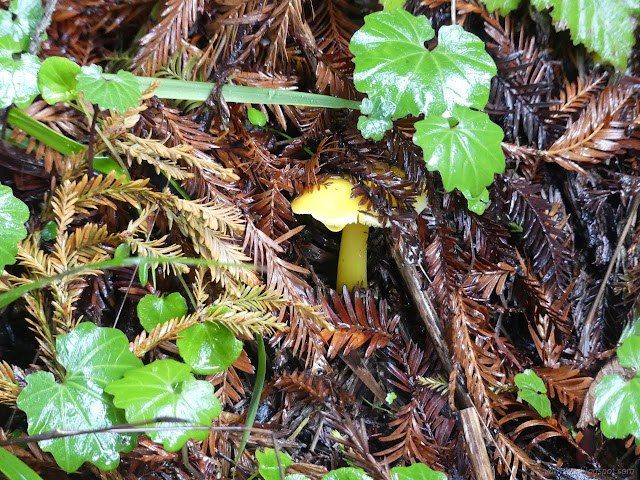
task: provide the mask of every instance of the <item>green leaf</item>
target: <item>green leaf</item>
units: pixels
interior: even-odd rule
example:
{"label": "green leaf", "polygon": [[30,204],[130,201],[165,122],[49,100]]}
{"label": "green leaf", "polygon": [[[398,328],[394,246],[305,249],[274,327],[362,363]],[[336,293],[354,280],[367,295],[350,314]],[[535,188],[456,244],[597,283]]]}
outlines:
{"label": "green leaf", "polygon": [[574,44],[583,43],[589,51],[595,52],[604,60],[623,72],[626,68],[628,59],[636,40],[634,35],[635,23],[632,17],[640,13],[639,9],[631,2],[623,0],[532,0],[532,4],[539,9],[550,9],[550,15],[557,24],[569,29]]}
{"label": "green leaf", "polygon": [[15,259],[17,252],[17,244],[26,237],[27,231],[24,225],[30,216],[28,207],[20,200],[14,197],[11,188],[7,186],[0,186],[0,275],[6,265],[11,265],[15,263]]}
{"label": "green leaf", "polygon": [[406,0],[380,0],[380,3],[384,6],[384,10],[387,11],[393,10],[399,8],[403,8],[406,2]]}
{"label": "green leaf", "polygon": [[9,6],[9,10],[0,10],[0,32],[4,33],[0,39],[0,51],[9,52],[19,52],[26,51],[29,46],[31,38],[35,32],[40,21],[44,14],[41,0],[13,0]]}
{"label": "green leaf", "polygon": [[393,480],[446,480],[447,476],[442,472],[436,471],[424,464],[417,463],[412,465],[404,467],[395,467],[391,469],[391,475]]}
{"label": "green leaf", "polygon": [[5,449],[0,446],[0,472],[7,476],[11,480],[43,480],[40,476],[20,460]]}
{"label": "green leaf", "polygon": [[636,376],[627,382],[619,375],[606,375],[597,386],[595,391],[596,397],[594,404],[594,414],[601,419],[601,429],[603,434],[609,438],[624,438],[630,434],[640,437],[640,378]]}
{"label": "green leaf", "polygon": [[278,457],[276,457],[275,449],[267,448],[263,451],[256,450],[255,454],[259,464],[259,474],[266,480],[281,480],[280,470],[278,466],[278,458],[279,456],[283,471],[285,470],[287,466],[293,464],[293,460],[291,458],[286,452],[280,451],[278,453]]}
{"label": "green leaf", "polygon": [[114,259],[122,259],[127,258],[129,257],[131,252],[129,246],[125,243],[121,243],[116,249],[114,253]]}
{"label": "green leaf", "polygon": [[349,467],[345,467],[330,471],[327,475],[324,476],[322,480],[371,480],[373,479],[360,468]]}
{"label": "green leaf", "polygon": [[48,104],[52,105],[58,102],[66,102],[78,98],[78,83],[76,76],[81,72],[81,68],[75,63],[63,57],[49,57],[42,62],[38,78],[38,84],[43,98]]}
{"label": "green leaf", "polygon": [[619,360],[621,366],[626,367],[633,368],[640,371],[640,336],[631,336],[625,340],[624,344],[618,348],[617,353]]}
{"label": "green leaf", "polygon": [[[369,110],[386,112],[392,108],[382,105],[382,98],[393,105],[393,113],[387,117],[403,117],[409,114],[418,115],[422,113],[440,115],[457,105],[484,108],[488,100],[491,78],[496,72],[496,65],[486,51],[482,40],[458,26],[443,26],[438,33],[438,46],[430,52],[424,46],[424,42],[430,40],[434,34],[428,19],[423,16],[416,17],[401,9],[377,12],[365,17],[365,25],[353,35],[349,48],[355,56],[354,84],[358,90],[369,95],[372,104]],[[375,118],[378,123],[386,117],[376,113]],[[376,124],[376,132],[380,127]]]}
{"label": "green leaf", "polygon": [[43,241],[50,241],[54,239],[57,235],[58,230],[56,222],[51,220],[45,224],[41,232],[41,237]]}
{"label": "green leaf", "polygon": [[165,297],[161,298],[151,295],[147,295],[140,300],[137,307],[137,311],[140,322],[144,329],[149,332],[157,326],[165,323],[174,318],[180,318],[187,314],[188,311],[186,301],[180,293],[175,292]]}
{"label": "green leaf", "polygon": [[111,80],[106,80],[102,74],[102,67],[95,65],[91,65],[81,67],[81,73],[77,75],[78,85],[78,89],[84,93],[85,99],[89,102],[98,104],[101,109],[110,109],[122,112],[126,111],[130,107],[136,107],[141,96],[141,92],[139,84],[135,77],[129,72],[122,70],[118,71],[117,75]]}
{"label": "green leaf", "polygon": [[264,127],[267,123],[267,117],[265,113],[252,107],[248,109],[248,118],[251,124],[255,126]]}
{"label": "green leaf", "polygon": [[486,187],[493,182],[495,173],[504,172],[505,160],[501,145],[504,134],[499,126],[491,122],[487,114],[456,105],[453,111],[453,119],[439,116],[430,116],[415,124],[416,132],[413,141],[422,148],[427,169],[431,171],[437,170],[441,174],[444,187],[448,192],[457,187],[469,198],[485,196]]}
{"label": "green leaf", "polygon": [[[188,366],[171,359],[157,361],[138,369],[128,371],[123,378],[112,383],[106,387],[105,391],[113,395],[115,405],[125,410],[128,422],[152,420],[158,417],[173,417],[187,420],[189,423],[163,423],[163,425],[183,426],[188,425],[209,426],[212,419],[221,413],[221,405],[214,393],[214,387],[208,382],[194,379]],[[191,438],[200,441],[208,436],[208,431],[190,431],[184,430],[148,432],[149,437],[156,442],[161,442],[167,451],[177,451]]]}
{"label": "green leaf", "polygon": [[624,344],[627,338],[634,336],[640,336],[640,312],[636,309],[634,312],[634,317],[632,321],[624,328],[622,333],[618,341],[619,344]]}
{"label": "green leaf", "polygon": [[533,406],[542,417],[547,417],[552,415],[550,402],[546,394],[546,387],[544,383],[533,370],[527,369],[522,373],[515,375],[514,380],[519,389],[518,393],[522,399],[526,401]]}
{"label": "green leaf", "polygon": [[24,53],[18,61],[10,57],[0,57],[0,108],[5,108],[14,103],[20,108],[26,108],[39,92],[37,81],[38,73],[40,66],[40,61],[36,56]]}
{"label": "green leaf", "polygon": [[488,11],[491,12],[498,10],[500,15],[504,16],[516,9],[519,5],[521,0],[482,0],[482,3],[484,3]]}
{"label": "green leaf", "polygon": [[[102,389],[105,385],[121,377],[125,372],[143,364],[128,350],[129,342],[121,331],[111,328],[99,328],[88,322],[79,325],[69,334],[59,336],[56,340],[57,359],[67,371],[62,383],[57,383],[50,372],[36,372],[27,376],[27,385],[18,397],[17,404],[27,415],[29,424],[28,431],[31,436],[57,429],[70,430],[101,429],[124,423],[124,413],[117,409]],[[135,437],[107,432],[40,441],[39,445],[43,450],[53,454],[59,466],[69,473],[77,470],[86,460],[104,470],[113,469],[119,464],[119,451],[130,451],[135,445]]]}
{"label": "green leaf", "polygon": [[178,339],[176,343],[182,357],[195,373],[207,375],[225,370],[239,357],[242,351],[242,342],[236,338],[230,330],[217,323],[207,322],[200,324],[194,325],[184,330],[181,334],[182,338]]}

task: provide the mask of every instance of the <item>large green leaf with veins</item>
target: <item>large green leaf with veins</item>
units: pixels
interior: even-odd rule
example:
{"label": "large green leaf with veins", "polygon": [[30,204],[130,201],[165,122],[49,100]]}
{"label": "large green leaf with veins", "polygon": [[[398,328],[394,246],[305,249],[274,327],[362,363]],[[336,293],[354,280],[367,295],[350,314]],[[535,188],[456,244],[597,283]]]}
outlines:
{"label": "large green leaf with veins", "polygon": [[[221,405],[214,393],[214,387],[208,382],[195,379],[191,373],[188,365],[170,359],[156,361],[143,367],[127,372],[123,378],[112,383],[106,387],[105,391],[113,395],[115,406],[125,409],[128,422],[152,420],[159,417],[172,417],[186,420],[189,423],[163,423],[163,426],[182,426],[187,425],[210,426],[212,419],[221,413]],[[163,443],[165,450],[174,451],[179,449],[191,438],[201,441],[210,433],[205,430],[197,431],[184,429],[153,432],[147,432],[152,441]]]}
{"label": "large green leaf with veins", "polygon": [[141,96],[141,92],[139,84],[135,77],[129,72],[122,70],[118,71],[117,76],[110,80],[105,79],[102,74],[102,67],[95,65],[91,65],[81,67],[81,73],[76,76],[78,81],[77,88],[84,93],[85,99],[89,102],[98,104],[101,109],[110,109],[122,112],[126,111],[130,107],[136,107]]}
{"label": "large green leaf with veins", "polygon": [[[354,83],[357,89],[369,95],[370,104],[363,104],[363,113],[370,116],[370,120],[363,120],[361,124],[364,137],[380,139],[379,129],[392,117],[403,117],[409,114],[441,114],[452,109],[456,104],[483,109],[488,100],[491,78],[496,72],[495,63],[485,50],[484,42],[474,35],[457,26],[443,26],[438,33],[438,46],[430,52],[425,48],[424,43],[434,37],[434,32],[425,16],[414,16],[402,9],[367,14],[364,26],[353,35],[349,48],[355,57]],[[369,121],[373,123],[374,128],[370,128]]]}
{"label": "large green leaf with veins", "polygon": [[631,434],[640,439],[640,380],[637,376],[628,381],[619,375],[606,375],[596,387],[596,399],[594,403],[594,414],[602,420],[600,426],[603,434],[609,438],[624,438]]}
{"label": "large green leaf with veins", "polygon": [[484,211],[484,202],[473,204],[483,197],[488,199],[485,188],[493,182],[495,173],[504,172],[505,162],[501,144],[504,134],[501,128],[490,121],[488,115],[462,106],[456,106],[453,110],[453,117],[431,116],[415,124],[416,131],[413,141],[422,148],[427,168],[431,171],[440,171],[444,187],[448,191],[458,188],[469,199],[470,209],[473,205],[476,214]]}
{"label": "large green leaf with veins", "polygon": [[557,25],[569,29],[574,44],[583,43],[590,51],[595,52],[605,61],[624,71],[630,54],[636,40],[634,35],[635,25],[632,17],[640,12],[638,6],[626,0],[532,0],[532,5],[541,10],[548,8],[551,16]]}
{"label": "large green leaf with veins", "polygon": [[5,266],[14,264],[17,251],[17,243],[26,237],[27,231],[24,225],[29,218],[29,209],[22,201],[14,197],[11,188],[7,186],[0,186],[0,275]]}
{"label": "large green leaf with veins", "polygon": [[0,10],[0,50],[4,55],[8,52],[22,52],[28,49],[31,39],[44,13],[41,0],[13,0],[10,4],[8,10]]}
{"label": "large green leaf with veins", "polygon": [[[99,328],[91,323],[81,323],[71,333],[56,338],[57,359],[66,370],[65,378],[59,384],[50,372],[36,372],[27,376],[27,385],[18,397],[17,406],[27,413],[29,434],[35,435],[57,429],[66,430],[91,430],[111,427],[125,422],[124,413],[115,407],[110,398],[102,389],[105,385],[121,377],[125,371],[141,366],[142,362],[129,351],[127,338],[121,331],[111,328]],[[130,451],[135,445],[135,437],[116,433],[104,432],[40,441],[39,445],[45,451],[52,453],[60,467],[69,473],[77,470],[85,461],[89,461],[101,469],[106,470],[118,467],[120,451]]]}
{"label": "large green leaf with veins", "polygon": [[26,54],[22,54],[19,60],[15,60],[11,57],[4,57],[0,56],[0,108],[5,108],[14,103],[20,108],[26,108],[39,92],[38,83],[38,73],[40,66],[40,62],[37,56]]}

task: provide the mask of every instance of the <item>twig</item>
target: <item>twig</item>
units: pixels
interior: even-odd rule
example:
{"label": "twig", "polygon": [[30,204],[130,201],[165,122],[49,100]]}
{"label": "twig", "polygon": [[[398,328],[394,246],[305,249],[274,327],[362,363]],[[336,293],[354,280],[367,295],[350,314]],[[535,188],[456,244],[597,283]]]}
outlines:
{"label": "twig", "polygon": [[596,297],[592,305],[588,315],[584,323],[579,345],[579,352],[584,357],[589,356],[589,346],[591,338],[592,326],[598,310],[603,299],[608,280],[618,259],[624,244],[625,239],[632,225],[632,221],[636,219],[638,207],[640,206],[640,193],[636,193],[631,206],[623,229],[619,237],[618,241],[599,289]]}
{"label": "twig", "polygon": [[45,6],[43,16],[38,25],[34,33],[29,45],[28,52],[33,55],[38,51],[43,35],[51,21],[51,18],[57,4],[57,0],[48,0]]}
{"label": "twig", "polygon": [[473,406],[459,411],[459,416],[464,434],[469,453],[468,458],[469,458],[476,478],[486,480],[491,480],[495,478],[491,464],[488,455],[482,432],[481,426],[476,409]]}

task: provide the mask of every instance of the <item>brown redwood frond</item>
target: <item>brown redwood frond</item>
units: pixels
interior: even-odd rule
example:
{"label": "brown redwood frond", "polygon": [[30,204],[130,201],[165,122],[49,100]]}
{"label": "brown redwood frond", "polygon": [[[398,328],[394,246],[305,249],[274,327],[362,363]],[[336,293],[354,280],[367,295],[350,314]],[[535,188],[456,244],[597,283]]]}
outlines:
{"label": "brown redwood frond", "polygon": [[575,411],[578,415],[586,394],[593,380],[592,376],[582,376],[582,372],[568,365],[555,368],[535,368],[534,371],[546,384],[551,398],[556,398],[571,411]]}
{"label": "brown redwood frond", "polygon": [[140,51],[134,60],[134,73],[146,76],[154,76],[159,67],[167,64],[169,58],[182,44],[182,39],[189,39],[189,32],[204,7],[204,0],[167,0],[165,7],[160,15],[161,21],[140,39]]}

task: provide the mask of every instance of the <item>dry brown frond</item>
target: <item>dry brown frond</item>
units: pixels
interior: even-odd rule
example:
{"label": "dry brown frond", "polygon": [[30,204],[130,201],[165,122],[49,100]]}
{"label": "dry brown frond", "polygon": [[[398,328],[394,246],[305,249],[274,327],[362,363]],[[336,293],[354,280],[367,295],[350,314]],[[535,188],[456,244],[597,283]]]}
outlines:
{"label": "dry brown frond", "polygon": [[0,403],[7,405],[15,405],[16,400],[22,389],[17,380],[14,372],[17,371],[23,379],[27,375],[19,367],[10,365],[4,360],[0,362]]}

